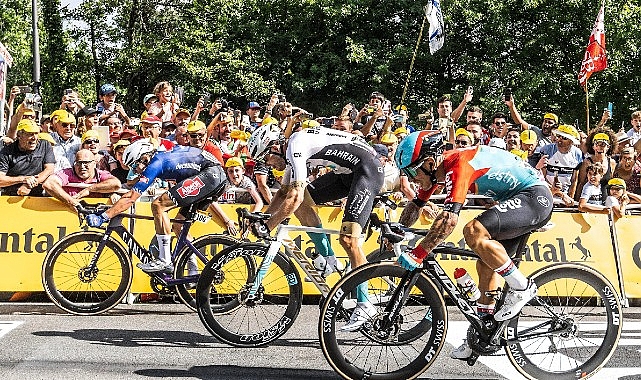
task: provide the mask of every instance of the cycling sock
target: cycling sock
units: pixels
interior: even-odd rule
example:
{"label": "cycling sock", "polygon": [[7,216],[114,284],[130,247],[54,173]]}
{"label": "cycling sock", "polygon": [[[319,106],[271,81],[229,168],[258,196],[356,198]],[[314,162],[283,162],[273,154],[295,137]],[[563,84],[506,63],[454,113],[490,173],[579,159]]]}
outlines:
{"label": "cycling sock", "polygon": [[507,259],[509,260],[498,268],[494,269],[495,272],[502,276],[507,283],[512,289],[517,290],[523,290],[527,288],[528,284],[528,280],[517,267],[516,267],[511,259]]}
{"label": "cycling sock", "polygon": [[477,303],[477,314],[481,317],[488,315],[493,315],[495,312],[495,304],[483,304]]}
{"label": "cycling sock", "polygon": [[369,302],[368,295],[368,282],[364,282],[356,286],[357,300],[357,302]]}
{"label": "cycling sock", "polygon": [[[324,233],[310,232],[306,232],[314,244],[317,252],[323,257],[332,256],[334,255],[328,235]],[[322,228],[322,224],[315,227]]]}
{"label": "cycling sock", "polygon": [[171,234],[166,235],[162,234],[156,234],[159,250],[159,259],[166,264],[171,264],[172,260],[171,259],[170,245],[171,239]]}

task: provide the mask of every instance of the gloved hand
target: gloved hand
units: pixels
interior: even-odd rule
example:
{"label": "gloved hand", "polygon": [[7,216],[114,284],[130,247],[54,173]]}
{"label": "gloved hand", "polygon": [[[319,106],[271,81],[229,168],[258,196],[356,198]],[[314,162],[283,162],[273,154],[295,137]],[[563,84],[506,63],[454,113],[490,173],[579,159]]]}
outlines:
{"label": "gloved hand", "polygon": [[424,248],[418,245],[410,251],[409,250],[402,252],[397,261],[403,268],[412,271],[419,267],[428,253]]}
{"label": "gloved hand", "polygon": [[87,215],[86,219],[88,227],[99,227],[110,220],[109,216],[104,212],[103,213],[99,215],[95,214],[91,214]]}
{"label": "gloved hand", "polygon": [[261,239],[265,239],[270,237],[269,230],[267,226],[264,222],[265,221],[260,220],[253,223],[252,223],[250,227],[253,234],[257,237]]}

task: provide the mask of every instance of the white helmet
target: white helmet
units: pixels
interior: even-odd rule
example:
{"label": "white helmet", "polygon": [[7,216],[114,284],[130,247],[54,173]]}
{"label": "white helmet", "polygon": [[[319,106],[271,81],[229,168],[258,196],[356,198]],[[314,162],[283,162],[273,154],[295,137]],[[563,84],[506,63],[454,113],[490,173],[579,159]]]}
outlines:
{"label": "white helmet", "polygon": [[143,155],[154,152],[156,149],[154,145],[147,139],[142,139],[134,142],[128,146],[125,150],[123,154],[123,162],[126,166],[131,168]]}
{"label": "white helmet", "polygon": [[273,129],[271,125],[265,125],[256,129],[248,141],[247,147],[248,147],[249,156],[255,160],[260,160],[272,145],[280,141],[280,131]]}

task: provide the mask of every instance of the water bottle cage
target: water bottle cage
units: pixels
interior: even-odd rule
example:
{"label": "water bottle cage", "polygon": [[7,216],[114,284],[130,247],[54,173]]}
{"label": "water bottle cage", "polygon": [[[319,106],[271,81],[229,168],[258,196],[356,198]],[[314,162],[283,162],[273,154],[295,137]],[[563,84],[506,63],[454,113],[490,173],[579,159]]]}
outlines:
{"label": "water bottle cage", "polygon": [[476,301],[472,301],[470,298],[470,294],[472,293],[472,289],[477,285],[464,286],[460,284],[456,283],[457,287],[458,287],[459,291],[467,301],[473,304],[476,304]]}

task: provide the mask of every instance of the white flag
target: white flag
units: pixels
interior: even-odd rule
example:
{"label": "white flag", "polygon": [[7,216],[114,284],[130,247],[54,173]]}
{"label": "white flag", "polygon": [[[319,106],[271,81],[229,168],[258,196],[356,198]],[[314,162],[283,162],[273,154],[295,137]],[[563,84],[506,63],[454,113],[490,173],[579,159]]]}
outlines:
{"label": "white flag", "polygon": [[429,39],[430,53],[433,54],[443,46],[444,42],[444,26],[443,17],[440,6],[439,0],[429,0],[429,2],[425,8],[425,13],[429,23]]}

